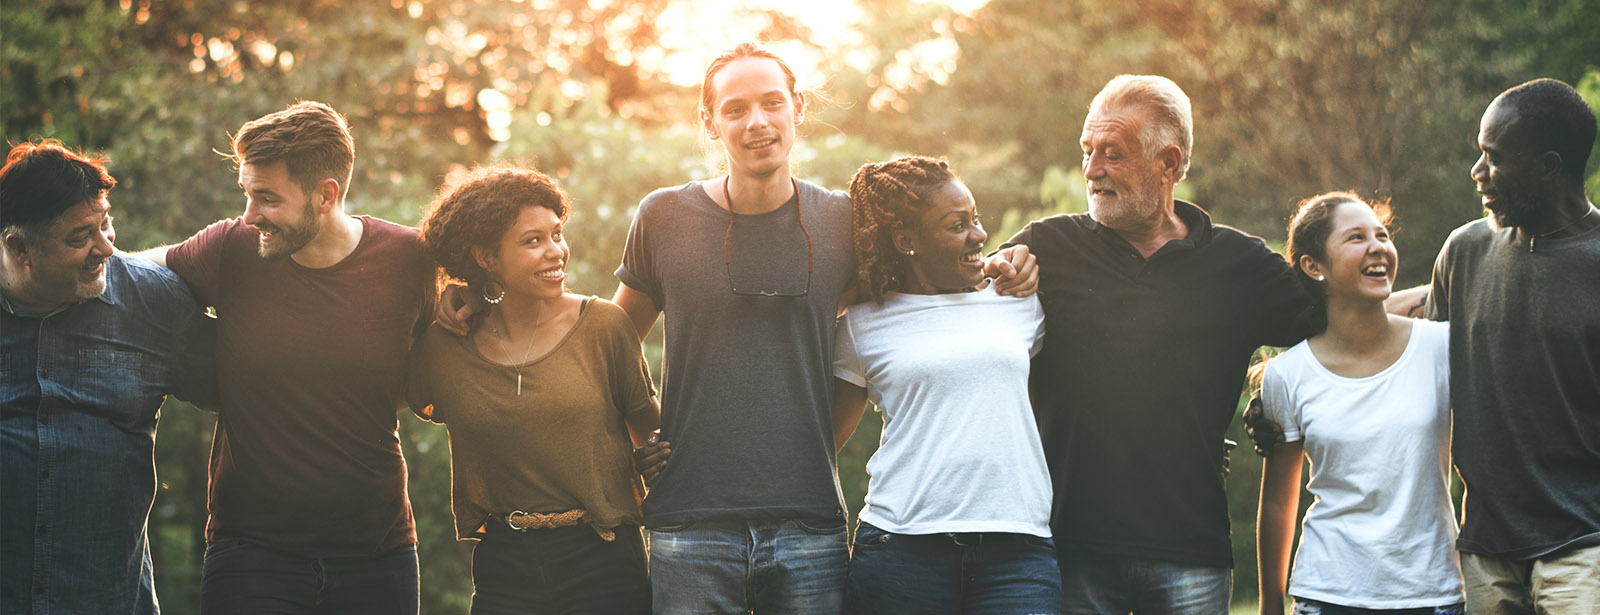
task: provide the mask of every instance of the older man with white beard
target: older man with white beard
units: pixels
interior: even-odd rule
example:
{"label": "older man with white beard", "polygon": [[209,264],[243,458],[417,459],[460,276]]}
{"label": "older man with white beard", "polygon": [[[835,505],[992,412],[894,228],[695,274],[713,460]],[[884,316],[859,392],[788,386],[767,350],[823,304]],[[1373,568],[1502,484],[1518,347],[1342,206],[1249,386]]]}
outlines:
{"label": "older man with white beard", "polygon": [[1230,599],[1232,556],[1227,502],[1217,464],[1224,454],[1224,432],[1233,416],[1253,351],[1261,345],[1287,346],[1302,340],[1308,332],[1300,317],[1310,303],[1285,261],[1257,238],[1213,222],[1202,208],[1173,198],[1174,186],[1186,177],[1193,142],[1189,99],[1175,83],[1163,77],[1122,75],[1110,81],[1092,102],[1081,137],[1090,212],[1036,220],[1009,240],[1007,245],[1027,245],[1038,258],[1047,323],[1045,343],[1033,366],[1035,408],[1055,488],[1054,530],[1063,582],[1063,613],[1225,613]]}

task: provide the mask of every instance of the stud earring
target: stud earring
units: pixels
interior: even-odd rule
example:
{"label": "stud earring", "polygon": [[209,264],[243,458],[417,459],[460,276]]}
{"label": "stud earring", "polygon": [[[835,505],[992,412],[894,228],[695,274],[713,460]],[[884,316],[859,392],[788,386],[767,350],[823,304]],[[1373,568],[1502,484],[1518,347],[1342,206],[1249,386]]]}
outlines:
{"label": "stud earring", "polygon": [[1324,277],[1320,275],[1319,275],[1314,278],[1317,282],[1324,281]]}
{"label": "stud earring", "polygon": [[904,253],[908,256],[913,256],[915,255],[915,251],[913,250],[909,250]]}

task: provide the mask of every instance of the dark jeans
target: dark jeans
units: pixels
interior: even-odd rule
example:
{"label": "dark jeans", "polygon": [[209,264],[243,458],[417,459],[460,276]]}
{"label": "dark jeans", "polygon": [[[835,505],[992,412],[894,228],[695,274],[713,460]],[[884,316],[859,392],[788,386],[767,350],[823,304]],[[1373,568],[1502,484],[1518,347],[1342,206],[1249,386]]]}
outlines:
{"label": "dark jeans", "polygon": [[1128,613],[1171,615],[1214,615],[1228,613],[1232,587],[1232,569],[1136,558],[1069,551],[1059,557],[1063,593],[1062,612],[1067,615],[1124,615]]}
{"label": "dark jeans", "polygon": [[1465,612],[1464,605],[1460,604],[1446,606],[1403,609],[1370,609],[1344,606],[1307,599],[1295,598],[1293,615],[1461,615]]}
{"label": "dark jeans", "polygon": [[488,532],[473,549],[473,577],[475,589],[471,606],[472,615],[552,613],[641,614],[650,612],[651,596],[644,549],[639,527],[615,527],[615,541],[605,542],[589,525],[516,531],[497,521],[490,521]]}
{"label": "dark jeans", "polygon": [[1062,592],[1052,539],[1028,535],[995,533],[910,535],[890,533],[864,522],[857,527],[846,589],[846,612],[856,614],[1058,614]]}
{"label": "dark jeans", "polygon": [[337,614],[416,615],[419,609],[419,578],[416,546],[410,545],[373,559],[306,559],[240,541],[226,540],[207,544],[203,571],[201,613],[208,615],[333,615]]}

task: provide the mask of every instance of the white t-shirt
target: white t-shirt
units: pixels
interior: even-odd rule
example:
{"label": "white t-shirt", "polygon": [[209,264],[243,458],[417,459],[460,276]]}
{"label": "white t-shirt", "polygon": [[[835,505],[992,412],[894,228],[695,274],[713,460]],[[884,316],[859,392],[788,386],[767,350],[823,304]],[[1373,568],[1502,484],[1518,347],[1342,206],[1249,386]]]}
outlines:
{"label": "white t-shirt", "polygon": [[1308,488],[1315,500],[1306,513],[1288,593],[1292,596],[1367,609],[1401,609],[1457,604],[1464,599],[1459,563],[1454,544],[1457,533],[1449,492],[1450,442],[1448,323],[1414,320],[1408,346],[1393,364],[1369,378],[1345,378],[1328,371],[1303,341],[1268,363],[1263,382],[1263,404],[1266,415],[1282,426],[1286,442],[1302,441],[1312,467]]}
{"label": "white t-shirt", "polygon": [[1037,297],[1020,298],[1000,296],[992,286],[978,292],[935,295],[887,293],[884,304],[862,303],[849,307],[836,329],[834,376],[864,388],[885,419],[880,447],[867,463],[869,486],[861,519],[890,533],[914,534],[954,532],[1004,532],[1049,537],[1052,487],[1027,389],[1031,357],[1038,352],[1043,338],[1043,312]]}

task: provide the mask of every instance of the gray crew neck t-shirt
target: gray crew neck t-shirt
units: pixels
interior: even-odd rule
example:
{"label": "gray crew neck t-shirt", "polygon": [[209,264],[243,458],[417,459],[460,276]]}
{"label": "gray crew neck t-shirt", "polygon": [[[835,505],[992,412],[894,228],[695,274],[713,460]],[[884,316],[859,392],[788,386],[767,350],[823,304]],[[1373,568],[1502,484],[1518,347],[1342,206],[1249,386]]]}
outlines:
{"label": "gray crew neck t-shirt", "polygon": [[1449,320],[1454,462],[1467,488],[1458,550],[1502,559],[1526,560],[1600,544],[1600,396],[1600,227],[1571,238],[1539,240],[1531,251],[1528,236],[1516,229],[1498,228],[1487,217],[1464,225],[1450,235],[1437,258],[1426,312],[1432,320]]}
{"label": "gray crew neck t-shirt", "polygon": [[[623,261],[615,274],[624,284],[651,297],[665,313],[666,340],[662,390],[662,436],[672,444],[673,456],[644,503],[645,524],[656,527],[706,520],[802,518],[844,518],[836,470],[831,422],[833,340],[838,301],[854,270],[849,196],[801,181],[795,198],[769,213],[736,216],[729,242],[729,213],[707,197],[698,181],[681,186],[656,190],[642,201],[629,233]],[[733,293],[730,272],[744,291],[768,290],[805,296],[752,296]],[[811,270],[808,275],[806,233],[810,236]],[[803,212],[803,231],[796,210]]]}

